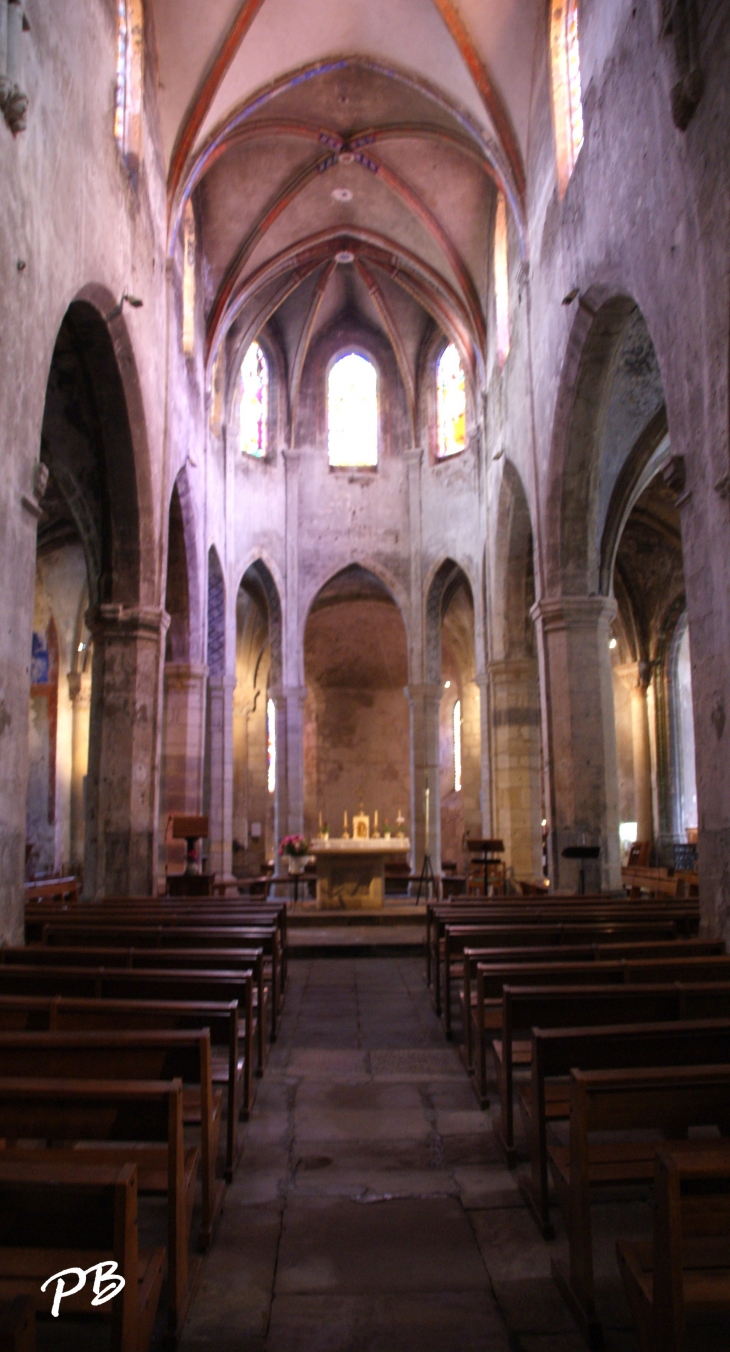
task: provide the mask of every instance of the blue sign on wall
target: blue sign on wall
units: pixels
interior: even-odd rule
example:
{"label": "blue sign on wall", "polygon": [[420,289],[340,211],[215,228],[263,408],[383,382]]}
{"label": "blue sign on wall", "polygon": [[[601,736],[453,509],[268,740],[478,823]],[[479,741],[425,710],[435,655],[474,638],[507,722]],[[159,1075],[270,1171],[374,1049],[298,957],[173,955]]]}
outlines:
{"label": "blue sign on wall", "polygon": [[31,673],[31,685],[49,684],[49,651],[46,637],[33,631],[32,640]]}

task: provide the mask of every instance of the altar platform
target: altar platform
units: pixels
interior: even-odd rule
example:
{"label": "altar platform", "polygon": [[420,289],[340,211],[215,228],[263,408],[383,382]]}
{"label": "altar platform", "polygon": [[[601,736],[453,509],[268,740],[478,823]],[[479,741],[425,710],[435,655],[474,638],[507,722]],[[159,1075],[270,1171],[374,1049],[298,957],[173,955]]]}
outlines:
{"label": "altar platform", "polygon": [[415,905],[387,899],[383,908],[343,910],[319,910],[314,899],[288,906],[288,945],[290,958],[381,957],[414,957],[424,954],[426,904]]}

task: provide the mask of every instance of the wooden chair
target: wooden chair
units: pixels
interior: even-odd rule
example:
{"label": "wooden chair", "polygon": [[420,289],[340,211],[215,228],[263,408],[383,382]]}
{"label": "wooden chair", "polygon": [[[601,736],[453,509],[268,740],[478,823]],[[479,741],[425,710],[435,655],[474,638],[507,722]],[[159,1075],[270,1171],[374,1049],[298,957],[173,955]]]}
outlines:
{"label": "wooden chair", "polygon": [[[0,1295],[5,1301],[14,1297],[15,1315],[6,1319],[5,1337],[12,1326],[15,1342],[4,1341],[3,1321],[0,1315],[0,1347],[14,1347],[21,1352],[35,1348],[34,1310],[50,1312],[55,1294],[55,1282],[41,1291],[48,1278],[68,1267],[88,1268],[101,1261],[113,1261],[126,1282],[123,1290],[110,1301],[94,1308],[91,1276],[76,1295],[69,1293],[61,1302],[58,1319],[70,1316],[111,1323],[111,1352],[148,1352],[163,1279],[165,1248],[139,1251],[137,1231],[137,1172],[135,1164],[116,1166],[82,1163],[4,1162],[0,1151]],[[42,1153],[27,1151],[31,1157]]]}
{"label": "wooden chair", "polygon": [[653,1242],[646,1243],[618,1238],[616,1247],[619,1267],[643,1352],[684,1352],[686,1313],[714,1311],[730,1312],[730,1142],[706,1141],[684,1146],[679,1152],[668,1146],[658,1149],[655,1166],[655,1202]]}

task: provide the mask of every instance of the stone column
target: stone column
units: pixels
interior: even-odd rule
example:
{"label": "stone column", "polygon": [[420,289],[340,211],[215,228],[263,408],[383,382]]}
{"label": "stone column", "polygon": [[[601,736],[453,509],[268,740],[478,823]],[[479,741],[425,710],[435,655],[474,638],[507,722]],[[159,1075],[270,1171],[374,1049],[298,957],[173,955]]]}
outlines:
{"label": "stone column", "polygon": [[613,669],[630,691],[631,705],[634,794],[637,825],[637,841],[649,842],[653,841],[653,811],[650,736],[647,695],[651,677],[651,663],[644,661],[636,663],[624,664]]}
{"label": "stone column", "polygon": [[494,661],[489,664],[490,695],[493,748],[493,828],[495,837],[503,839],[505,846],[505,862],[521,879],[541,879],[542,873],[541,814],[539,737],[540,733],[540,706],[536,662],[528,658]]}
{"label": "stone column", "polygon": [[226,879],[232,879],[233,782],[233,695],[236,683],[235,675],[219,675],[208,678],[209,755],[210,763],[209,834],[210,850],[208,864],[209,871]]}
{"label": "stone column", "polygon": [[164,641],[169,619],[164,610],[105,603],[86,615],[94,646],[87,782],[84,866],[84,892],[87,897],[152,895],[156,876],[159,788],[160,719]]}
{"label": "stone column", "polygon": [[425,795],[427,785],[430,790],[428,848],[434,873],[439,878],[441,873],[439,717],[442,690],[439,684],[410,684],[405,690],[410,710],[411,752],[411,819],[409,827],[412,851],[412,871],[420,874],[426,849]]}
{"label": "stone column", "polygon": [[554,890],[576,890],[580,865],[561,857],[566,845],[600,845],[600,863],[586,867],[586,889],[618,890],[620,886],[620,860],[618,830],[618,788],[612,678],[608,644],[610,624],[616,613],[616,602],[604,597],[565,596],[538,601],[530,613],[536,625],[540,666],[543,745],[550,878]]}
{"label": "stone column", "polygon": [[474,680],[479,692],[480,752],[481,774],[480,802],[481,808],[481,833],[483,838],[493,838],[493,779],[491,761],[490,693],[488,672],[480,672]]}
{"label": "stone column", "polygon": [[167,662],[164,669],[165,707],[164,742],[164,776],[162,798],[162,813],[181,813],[198,814],[201,810],[205,740],[205,715],[207,668],[204,664],[175,663]]}
{"label": "stone column", "polygon": [[69,697],[72,707],[72,739],[70,805],[70,863],[75,870],[83,867],[85,827],[84,787],[88,766],[92,682],[90,672],[73,671],[68,674]]}
{"label": "stone column", "polygon": [[[303,686],[278,686],[269,688],[269,696],[273,699],[276,713],[276,775],[275,798],[275,850],[283,836],[293,834],[303,834],[304,826],[304,703],[308,689]],[[284,872],[277,852],[277,872]]]}

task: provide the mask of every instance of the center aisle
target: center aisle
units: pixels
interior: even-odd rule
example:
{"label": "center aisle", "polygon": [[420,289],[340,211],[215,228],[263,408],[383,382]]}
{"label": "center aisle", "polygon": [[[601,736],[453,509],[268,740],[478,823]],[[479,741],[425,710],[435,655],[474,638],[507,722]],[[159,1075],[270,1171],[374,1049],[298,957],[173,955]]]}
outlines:
{"label": "center aisle", "polygon": [[[232,1187],[183,1342],[183,1352],[390,1352],[507,1352],[511,1349],[572,1351],[582,1347],[549,1282],[545,1249],[520,1201],[514,1179],[496,1154],[489,1114],[479,1111],[456,1051],[446,1044],[424,985],[422,959],[329,959],[291,962],[285,1014],[245,1136],[244,1157]],[[521,1318],[519,1294],[528,1286],[544,1308]],[[514,1336],[510,1344],[502,1309]]]}

